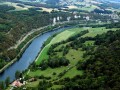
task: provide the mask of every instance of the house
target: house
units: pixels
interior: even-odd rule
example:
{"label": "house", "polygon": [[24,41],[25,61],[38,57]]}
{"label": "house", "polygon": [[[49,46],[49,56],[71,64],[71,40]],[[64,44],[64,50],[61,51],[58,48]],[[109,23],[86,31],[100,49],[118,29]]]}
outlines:
{"label": "house", "polygon": [[15,80],[11,85],[14,87],[21,87],[23,85],[19,80]]}

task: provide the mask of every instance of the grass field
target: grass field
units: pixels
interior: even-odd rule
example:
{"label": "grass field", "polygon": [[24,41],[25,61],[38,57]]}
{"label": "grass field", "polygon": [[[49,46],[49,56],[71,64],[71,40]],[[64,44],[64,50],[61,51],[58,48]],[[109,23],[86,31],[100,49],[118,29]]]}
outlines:
{"label": "grass field", "polygon": [[[40,53],[37,59],[36,60],[36,64],[39,65],[42,60],[47,59],[48,59],[48,57],[47,52],[51,45],[62,41],[67,39],[72,36],[78,33],[79,33],[79,32],[84,30],[84,28],[76,28],[74,29],[69,29],[62,32],[57,35],[52,39],[50,38],[52,37],[48,38],[51,40],[50,43],[48,44],[47,42],[48,45],[45,46]],[[48,41],[49,43],[49,40]]]}
{"label": "grass field", "polygon": [[94,41],[87,41],[83,44],[88,45],[93,45],[94,43]]}
{"label": "grass field", "polygon": [[11,2],[13,3],[9,2],[2,2],[0,5],[7,5],[15,7],[15,11],[26,10],[28,10],[28,8],[32,8],[34,6],[24,5],[25,7],[24,8],[16,5],[19,3],[15,3]]}
{"label": "grass field", "polygon": [[86,5],[86,7],[78,8],[80,10],[84,10],[90,12],[99,7],[96,7],[98,6],[92,5],[87,7]]}
{"label": "grass field", "polygon": [[65,40],[74,34],[76,32],[73,32],[69,30],[65,30],[65,31],[59,34],[51,40],[50,44],[54,44],[62,41]]}
{"label": "grass field", "polygon": [[[31,77],[44,75],[46,77],[52,77],[51,80],[52,81],[58,79],[58,75],[66,70],[71,67],[73,67],[71,70],[66,73],[65,76],[64,76],[61,78],[69,77],[71,78],[77,75],[82,75],[82,71],[79,71],[75,69],[77,68],[72,66],[75,66],[76,65],[78,61],[82,59],[82,56],[84,52],[82,51],[80,50],[82,49],[77,50],[71,49],[67,55],[66,56],[67,59],[69,59],[70,63],[68,66],[64,66],[57,68],[54,69],[48,68],[47,69],[43,71],[41,70],[31,71],[29,72],[29,76],[31,76]],[[76,34],[82,30],[85,30],[82,28],[77,28],[73,29],[70,29],[62,32],[52,39],[51,42],[46,46],[48,47],[45,47],[40,56],[42,57],[40,58],[46,58],[43,56],[46,56],[46,52],[47,48],[49,48],[50,45],[61,41],[64,39],[64,40],[73,35]],[[63,36],[61,39],[61,35],[64,36],[62,35],[67,35],[67,36],[63,38]],[[59,54],[62,52],[56,54],[60,55],[58,56],[62,56],[62,54]],[[76,73],[72,74],[73,72],[74,70],[75,72]],[[56,73],[56,75],[53,75],[53,73]],[[39,57],[38,60],[40,60]],[[37,61],[36,63],[38,63]],[[71,75],[69,75],[70,73]]]}
{"label": "grass field", "polygon": [[61,85],[55,85],[50,88],[48,88],[48,90],[55,89],[55,90],[59,88],[59,89],[63,86]]}
{"label": "grass field", "polygon": [[[71,49],[67,55],[66,56],[67,59],[69,59],[70,63],[68,66],[64,66],[57,68],[51,69],[53,68],[46,68],[48,69],[41,71],[43,70],[30,71],[28,75],[32,77],[44,75],[42,76],[46,77],[50,77],[52,78],[48,81],[52,82],[62,79],[66,78],[67,77],[72,78],[77,75],[82,75],[83,73],[83,71],[78,71],[75,66],[79,60],[82,60],[82,56],[84,52],[82,51],[80,50],[82,49],[76,50]],[[28,83],[27,86],[28,87],[32,87],[30,86],[35,87],[38,85],[39,80],[36,80],[38,81]],[[66,74],[60,78],[58,76],[59,74],[65,71],[68,70],[68,73],[67,71]],[[54,85],[56,86],[52,85],[54,86],[50,87],[56,89],[54,88],[59,88],[62,86],[60,85]],[[69,70],[68,69],[71,67],[74,67]],[[53,73],[56,73],[56,75],[53,75]],[[47,89],[49,90],[51,88]]]}
{"label": "grass field", "polygon": [[[87,4],[83,2],[79,3],[77,3],[77,6],[72,5],[74,6],[68,6],[68,9],[71,9],[69,10],[73,9],[82,10],[90,12],[97,8],[100,8],[98,6],[94,5]],[[83,5],[83,7],[80,6]]]}
{"label": "grass field", "polygon": [[[90,32],[86,34],[81,37],[88,37],[86,36],[93,37],[97,35],[97,34],[101,34],[106,32],[109,31],[109,29],[107,29],[105,27],[101,27],[99,28],[75,28],[66,30],[60,33],[53,38],[50,37],[47,41],[47,45],[44,47],[36,60],[36,64],[38,65],[40,64],[42,60],[47,59],[48,59],[48,57],[47,52],[51,45],[57,43],[57,42],[61,42],[61,41],[65,40],[73,35],[74,35],[81,31],[88,29],[89,31]],[[83,59],[81,58],[84,52],[82,51],[81,53],[81,50],[75,51],[77,50],[72,50],[72,48],[66,56],[66,58],[70,60],[70,63],[74,64],[73,65],[78,61],[74,61],[76,60],[80,61],[78,60]],[[87,45],[90,44],[91,46],[94,42],[92,41],[88,41],[84,43]],[[61,48],[61,47],[66,45],[67,44],[63,45],[65,44],[61,45],[63,44],[59,45],[55,48],[57,49]],[[59,52],[56,54],[61,57],[63,55],[61,54],[63,53]],[[110,29],[110,30],[114,30],[113,31],[117,29],[114,28],[112,29]],[[45,70],[43,73],[46,72]],[[49,74],[44,74],[47,75]],[[34,76],[33,74],[32,76]]]}
{"label": "grass field", "polygon": [[70,49],[67,55],[66,56],[67,59],[71,61],[69,62],[73,65],[75,65],[78,61],[84,59],[82,57],[84,52],[80,49],[78,50]]}
{"label": "grass field", "polygon": [[[70,49],[68,53],[65,56],[70,62],[71,63],[67,66],[63,66],[58,68],[51,69],[53,68],[47,68],[47,69],[42,71],[42,70],[37,69],[36,71],[31,71],[27,74],[32,77],[44,75],[46,77],[50,77],[52,78],[48,81],[52,82],[63,79],[67,77],[72,78],[77,75],[82,75],[83,73],[83,71],[79,71],[77,70],[75,65],[76,65],[78,61],[83,60],[82,55],[83,57],[84,51],[81,50],[81,48],[77,49],[79,50],[71,49]],[[42,59],[47,58],[48,58],[47,54],[47,50],[49,49],[51,45],[56,43],[58,42],[62,42],[60,41],[65,40],[70,37],[76,34],[81,31],[85,30],[89,30],[89,33],[86,34],[81,37],[93,37],[97,35],[97,34],[101,34],[106,32],[110,30],[111,30],[115,31],[116,29],[115,28],[111,29],[107,29],[104,27],[100,27],[102,28],[75,28],[66,30],[60,33],[54,37],[52,39],[51,37],[47,40],[47,44],[46,45],[41,52],[41,53],[38,58],[36,62],[36,64],[39,64],[40,63]],[[38,85],[39,80],[36,81],[31,83],[26,86],[28,87],[32,86],[31,85],[35,87],[37,85]],[[55,49],[56,50],[62,47],[63,46],[65,46],[70,43],[68,41],[67,43],[58,45]],[[87,41],[83,44],[88,45],[93,45],[94,43],[94,41]],[[59,74],[65,71],[68,70],[60,79],[58,76]],[[50,88],[59,88],[62,86],[60,85],[54,85]],[[57,55],[60,57],[62,57],[62,52],[57,52]],[[56,73],[54,76],[53,73]],[[70,68],[72,69],[69,69]]]}
{"label": "grass field", "polygon": [[[41,71],[43,70],[30,71],[29,76],[31,76],[31,77],[44,75],[46,77],[52,77],[52,80],[58,77],[57,76],[57,75],[62,72],[68,68],[66,67],[61,67],[59,68],[52,69],[50,68],[45,69],[47,70]],[[53,75],[54,71],[56,74],[56,75]]]}
{"label": "grass field", "polygon": [[37,87],[39,85],[39,81],[41,80],[36,80],[38,81],[31,82],[26,85],[26,87]]}
{"label": "grass field", "polygon": [[62,78],[68,78],[66,77],[72,78],[76,76],[77,75],[82,75],[83,73],[83,71],[79,71],[75,69],[77,68],[75,67],[73,68],[66,73]]}
{"label": "grass field", "polygon": [[[26,5],[22,4],[25,6],[23,7],[21,7],[16,4],[20,4],[19,3],[15,3],[11,2],[13,3],[9,2],[1,2],[0,5],[7,5],[15,7],[15,10],[9,10],[12,11],[18,11],[25,10],[29,10],[29,8],[34,8],[34,6]],[[52,8],[48,8],[40,7],[38,8],[42,8],[43,11],[50,12],[53,10]],[[55,10],[57,10],[57,9],[53,9]],[[37,10],[40,11],[42,10]]]}
{"label": "grass field", "polygon": [[87,37],[87,36],[91,37],[95,37],[97,34],[101,34],[105,33],[110,30],[115,31],[116,29],[117,28],[107,29],[104,27],[101,27],[97,28],[91,28],[87,29],[89,30],[89,33],[86,34],[81,37]]}

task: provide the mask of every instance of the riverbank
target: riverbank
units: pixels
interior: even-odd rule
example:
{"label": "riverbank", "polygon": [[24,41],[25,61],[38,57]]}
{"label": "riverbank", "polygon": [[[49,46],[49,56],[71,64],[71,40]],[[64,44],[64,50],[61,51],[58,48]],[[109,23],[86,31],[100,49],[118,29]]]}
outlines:
{"label": "riverbank", "polygon": [[[1,69],[0,68],[0,73],[4,72],[4,70],[13,64],[18,60],[25,50],[34,39],[40,35],[46,32],[47,31],[43,32],[42,32],[28,41],[23,47],[20,51],[18,55],[17,55],[15,59],[14,59],[6,65]],[[27,36],[26,38],[23,42],[28,38]],[[33,35],[35,33],[34,31]],[[20,45],[22,42],[19,44]],[[40,28],[40,30],[41,30],[41,29]],[[37,32],[37,31],[36,30],[36,32]],[[29,36],[29,35],[28,34],[28,36]],[[18,47],[19,47],[19,46],[18,45]]]}
{"label": "riverbank", "polygon": [[[57,34],[52,38],[51,37],[51,41],[46,45],[45,46],[40,52],[38,56],[35,61],[36,65],[38,65],[43,61],[41,60],[48,59],[48,57],[47,53],[51,45],[55,45],[53,44],[58,43],[62,41],[67,40],[67,39],[75,34],[76,33],[72,31],[68,31],[72,29],[70,28],[69,28],[67,29],[66,30],[61,32]],[[73,26],[72,28],[74,28]],[[79,31],[79,30],[78,29],[78,31]],[[62,36],[62,37],[61,38],[61,36]]]}
{"label": "riverbank", "polygon": [[[71,63],[67,66],[62,66],[54,68],[51,68],[49,67],[44,70],[41,70],[39,64],[40,64],[39,61],[37,61],[33,64],[36,64],[36,67],[35,65],[31,65],[29,69],[25,72],[25,76],[26,74],[28,78],[32,78],[33,77],[37,79],[38,80],[34,82],[27,82],[29,83],[25,86],[28,87],[32,87],[30,86],[35,87],[31,84],[34,84],[36,87],[39,83],[40,82],[39,81],[44,79],[54,84],[55,82],[60,80],[69,76],[71,78],[72,78],[77,75],[82,75],[82,71],[80,71],[76,70],[76,64],[80,59],[81,57],[82,59],[83,52],[79,49],[80,50],[76,50],[70,49],[68,53],[64,56],[63,55],[61,50],[59,50],[63,45],[64,47],[62,48],[68,49],[64,46],[66,45],[70,43],[69,42],[63,43],[65,44],[61,43],[58,42],[66,41],[68,38],[73,36],[79,33],[85,29],[81,28],[77,28],[77,29],[73,27],[74,28],[70,28],[66,29],[63,31],[59,33],[54,37],[52,39],[48,40],[49,38],[47,39],[49,43],[47,44],[46,45],[42,50],[41,48],[41,51],[37,59],[42,57],[43,56],[41,56],[45,49],[53,44],[54,44],[58,43],[60,44],[56,45],[57,46],[53,49],[52,47],[53,53],[55,50],[56,54],[55,54],[49,58],[52,58],[54,61],[54,58],[58,59],[57,57],[63,57],[67,58],[70,62]],[[45,55],[44,57],[48,57],[46,56],[48,54],[44,53]],[[42,76],[44,77],[42,79],[39,77],[42,77]],[[47,59],[42,59],[45,60],[49,60]],[[58,64],[57,61],[56,64]],[[37,82],[39,82],[37,84],[36,82]],[[54,57],[55,55],[56,57]],[[73,59],[74,58],[76,59]],[[49,79],[46,79],[47,78]]]}
{"label": "riverbank", "polygon": [[[32,35],[28,35],[28,37],[24,40],[23,42],[21,42],[21,44],[26,40],[27,40],[27,38],[28,38],[28,40],[27,43],[20,49],[20,51],[17,56],[15,57],[15,59],[14,59],[2,68],[2,69],[0,69],[0,73],[4,72],[4,70],[6,70],[6,68],[7,68],[16,62],[20,58],[24,51],[25,51],[25,49],[27,48],[31,42],[37,37],[40,35],[44,33],[60,28],[66,25],[69,25],[70,23],[73,23],[72,21],[71,22],[67,22],[65,21],[65,22],[61,22],[61,23],[60,22],[53,26],[51,25],[46,26],[43,28],[42,29],[37,29],[37,31],[34,32],[34,33],[32,33]],[[31,36],[35,34],[35,36],[33,36],[33,38],[30,39],[29,41],[29,36]],[[46,31],[43,30],[47,29]],[[51,27],[50,30],[49,27]],[[37,32],[37,35],[36,35],[36,32]],[[48,28],[48,29],[47,28]],[[18,47],[19,47],[19,46]]]}
{"label": "riverbank", "polygon": [[[79,42],[80,38],[92,37],[96,37],[94,36],[99,35],[105,33],[110,30],[114,31],[117,29],[106,29],[105,27],[91,28],[82,28],[78,27],[70,30],[69,29],[69,34],[65,30],[63,34],[62,33],[58,34],[64,39],[67,38],[67,34],[68,36],[71,32],[76,32],[78,35],[78,31],[84,31],[88,30],[89,32],[82,35],[82,34],[77,36],[77,37],[72,40],[69,41],[69,40],[63,43],[56,44],[56,46],[51,48],[50,55],[49,54],[50,59],[42,59],[45,60],[49,60],[53,61],[55,59],[57,61],[58,58],[60,57],[64,57],[70,61],[68,62],[70,62],[68,66],[65,66],[55,67],[55,65],[59,65],[59,63],[58,62],[55,62],[51,65],[54,65],[55,68],[48,66],[47,66],[49,62],[44,62],[44,63],[40,65],[35,62],[29,69],[25,74],[27,74],[27,76],[28,80],[33,77],[36,78],[36,81],[31,82],[27,82],[29,83],[25,85],[25,87],[30,88],[37,88],[39,84],[43,79],[53,84],[51,85],[53,86],[48,87],[49,89],[54,88],[52,89],[56,89],[56,85],[61,88],[63,85],[62,83],[58,85],[58,83],[59,83],[63,80],[67,81],[68,80],[73,78],[77,76],[82,77],[83,73],[84,75],[84,70],[78,70],[76,65],[77,65],[81,64],[78,62],[82,62],[84,61],[89,57],[83,57],[85,54],[86,53],[85,50],[82,49],[85,47],[79,46],[81,42],[80,43],[75,43],[75,42],[77,39]],[[93,47],[94,43],[94,41],[93,40],[89,40],[86,39],[86,41],[82,43],[84,45],[82,46]],[[57,34],[54,38],[49,41],[49,44],[45,45],[47,46],[43,48],[43,51],[41,51],[41,53],[45,50],[44,48],[46,48],[50,43],[54,43],[54,41],[59,41],[60,37],[58,40],[57,36],[58,36]],[[64,50],[67,50],[68,48],[68,52],[64,55],[63,54]],[[71,42],[73,42],[75,46],[77,44],[77,47],[71,45]],[[39,54],[41,59],[41,55],[43,54]],[[74,35],[75,35],[75,33],[71,34]],[[46,65],[45,69],[44,66],[44,65]],[[44,70],[42,69],[40,68],[44,68]],[[33,65],[36,64],[38,65]],[[44,57],[46,57],[45,55]]]}

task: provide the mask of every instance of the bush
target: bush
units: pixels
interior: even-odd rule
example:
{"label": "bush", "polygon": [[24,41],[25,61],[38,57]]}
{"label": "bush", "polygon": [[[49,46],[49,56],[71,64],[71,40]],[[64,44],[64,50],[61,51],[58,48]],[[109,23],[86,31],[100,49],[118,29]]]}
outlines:
{"label": "bush", "polygon": [[56,75],[56,72],[53,72],[53,75]]}

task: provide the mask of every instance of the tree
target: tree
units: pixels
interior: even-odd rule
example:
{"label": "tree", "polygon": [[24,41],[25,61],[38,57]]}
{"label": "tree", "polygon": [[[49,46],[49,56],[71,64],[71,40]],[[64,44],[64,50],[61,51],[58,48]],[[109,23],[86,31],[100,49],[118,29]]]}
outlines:
{"label": "tree", "polygon": [[7,77],[5,81],[6,87],[8,87],[10,82],[10,77]]}
{"label": "tree", "polygon": [[2,80],[0,83],[0,90],[4,90],[5,89],[4,82]]}
{"label": "tree", "polygon": [[17,79],[19,78],[21,73],[19,72],[21,71],[16,71],[15,76],[16,80]]}
{"label": "tree", "polygon": [[52,86],[52,83],[45,80],[41,81],[40,81],[38,86],[38,90],[48,90],[46,89]]}

